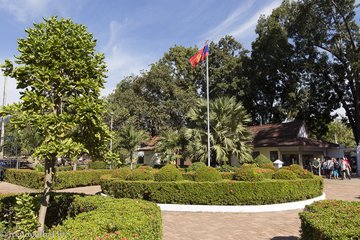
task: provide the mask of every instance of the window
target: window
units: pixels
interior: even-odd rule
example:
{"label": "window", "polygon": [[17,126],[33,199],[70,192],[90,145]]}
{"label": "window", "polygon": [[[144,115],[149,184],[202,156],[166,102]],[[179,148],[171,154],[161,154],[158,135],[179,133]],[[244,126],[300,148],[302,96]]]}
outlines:
{"label": "window", "polygon": [[270,160],[272,161],[274,161],[280,158],[278,156],[278,151],[270,151]]}
{"label": "window", "polygon": [[259,151],[254,151],[253,153],[252,151],[252,156],[254,159],[261,154],[260,153]]}

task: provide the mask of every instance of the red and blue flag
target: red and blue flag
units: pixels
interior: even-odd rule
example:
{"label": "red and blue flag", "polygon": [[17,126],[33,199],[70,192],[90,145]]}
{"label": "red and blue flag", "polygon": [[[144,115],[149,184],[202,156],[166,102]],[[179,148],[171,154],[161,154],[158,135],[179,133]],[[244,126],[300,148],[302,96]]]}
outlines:
{"label": "red and blue flag", "polygon": [[209,53],[209,51],[208,44],[206,44],[203,48],[199,50],[196,54],[189,59],[190,62],[193,68],[197,65],[205,60]]}

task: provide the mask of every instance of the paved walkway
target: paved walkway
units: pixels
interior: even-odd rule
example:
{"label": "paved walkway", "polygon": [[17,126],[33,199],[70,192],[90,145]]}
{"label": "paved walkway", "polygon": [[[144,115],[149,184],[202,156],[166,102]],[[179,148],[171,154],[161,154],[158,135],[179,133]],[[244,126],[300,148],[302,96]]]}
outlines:
{"label": "paved walkway", "polygon": [[[280,240],[293,240],[299,237],[300,221],[297,213],[302,211],[294,210],[290,211],[261,213],[198,213],[176,212],[162,212],[163,224],[163,240],[203,240],[224,240],[222,239],[230,240],[234,239],[247,240],[265,239]],[[334,199],[356,201],[360,201],[360,178],[355,178],[351,180],[325,180],[325,192],[328,199]],[[4,182],[0,182],[0,193],[33,191],[33,190]],[[100,186],[91,186],[87,187],[59,190],[62,192],[80,192],[88,194],[94,194],[100,191]]]}

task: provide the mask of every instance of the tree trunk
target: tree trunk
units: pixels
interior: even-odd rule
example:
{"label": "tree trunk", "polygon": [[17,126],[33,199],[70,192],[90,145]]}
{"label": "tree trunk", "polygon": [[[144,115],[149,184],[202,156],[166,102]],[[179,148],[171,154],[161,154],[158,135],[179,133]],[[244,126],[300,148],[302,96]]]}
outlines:
{"label": "tree trunk", "polygon": [[132,155],[133,155],[131,150],[130,153],[130,168],[133,169]]}
{"label": "tree trunk", "polygon": [[40,207],[38,221],[39,225],[38,230],[39,234],[43,233],[45,229],[45,218],[47,210],[48,204],[49,206],[50,193],[54,175],[55,173],[55,164],[56,158],[51,158],[53,159],[46,159],[45,162],[45,181],[43,194]]}
{"label": "tree trunk", "polygon": [[77,169],[77,163],[75,161],[73,164],[73,171],[76,171]]}

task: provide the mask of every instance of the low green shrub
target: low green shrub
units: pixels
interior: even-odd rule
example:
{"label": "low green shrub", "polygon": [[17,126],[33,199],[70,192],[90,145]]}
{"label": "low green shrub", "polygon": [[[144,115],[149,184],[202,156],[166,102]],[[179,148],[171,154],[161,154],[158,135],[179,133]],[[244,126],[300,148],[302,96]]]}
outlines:
{"label": "low green shrub", "polygon": [[270,169],[275,171],[276,169],[272,163],[268,163],[270,164],[262,164],[258,166],[261,168],[266,169]]}
{"label": "low green shrub", "polygon": [[93,170],[71,171],[64,171],[56,173],[55,178],[53,185],[54,190],[55,189],[61,189],[78,187],[82,186],[97,185],[99,184],[101,176],[107,174],[111,174],[113,170],[103,170],[97,169],[99,170]]}
{"label": "low green shrub", "polygon": [[106,162],[102,161],[91,161],[90,163],[89,161],[88,168],[91,169],[108,169],[108,164]]}
{"label": "low green shrub", "polygon": [[45,168],[43,164],[38,164],[35,166],[35,170],[38,172],[45,172]]}
{"label": "low green shrub", "polygon": [[264,179],[264,175],[261,175],[263,174],[257,172],[257,168],[249,167],[243,167],[237,170],[236,171],[234,175],[234,180],[243,181],[260,181]]}
{"label": "low green shrub", "polygon": [[44,172],[39,172],[34,170],[16,169],[6,169],[5,172],[5,177],[4,181],[15,184],[30,188],[39,189],[44,187]]}
{"label": "low green shrub", "polygon": [[305,207],[304,211],[300,213],[301,227],[301,239],[312,240],[325,240],[332,239],[337,240],[356,239],[360,239],[360,202],[353,202],[334,200],[326,200],[322,201],[319,201]]}
{"label": "low green shrub", "polygon": [[[93,170],[71,171],[65,171],[57,172],[53,184],[53,189],[58,189],[71,188],[81,186],[95,185],[99,184],[101,175],[110,174],[115,170],[103,170]],[[44,174],[33,170],[15,169],[6,169],[5,174],[5,181],[27,187],[37,189],[42,189],[44,185]]]}
{"label": "low green shrub", "polygon": [[158,181],[178,181],[183,180],[182,174],[176,166],[171,164],[167,164],[167,165],[161,168],[155,176],[155,180]]}
{"label": "low green shrub", "polygon": [[202,168],[198,168],[195,172],[194,180],[197,182],[215,182],[223,180],[221,175],[215,168],[211,167],[200,167]]}
{"label": "low green shrub", "polygon": [[252,163],[244,163],[246,164],[242,164],[240,168],[257,168],[257,165]]}
{"label": "low green shrub", "polygon": [[233,180],[234,178],[234,174],[236,173],[232,172],[221,172],[221,174],[220,172],[222,179]]}
{"label": "low green shrub", "polygon": [[35,212],[35,205],[33,201],[35,199],[27,193],[26,194],[18,195],[16,198],[16,205],[14,206],[14,210],[16,230],[13,232],[18,235],[18,239],[28,239],[27,235],[36,233],[38,226],[38,221],[37,216]]}
{"label": "low green shrub", "polygon": [[220,172],[234,172],[239,168],[237,167],[232,166],[225,164],[216,169]]}
{"label": "low green shrub", "polygon": [[313,178],[314,176],[313,174],[309,172],[305,169],[299,165],[297,164],[293,164],[285,168],[291,171],[296,174],[298,178]]}
{"label": "low green shrub", "polygon": [[273,163],[269,158],[268,159],[265,155],[261,154],[259,155],[254,159],[254,163],[259,167],[263,167],[263,165],[271,165],[269,164],[273,165]]}
{"label": "low green shrub", "polygon": [[187,170],[187,172],[195,172],[197,169],[208,166],[203,162],[195,162],[185,170]]}
{"label": "low green shrub", "polygon": [[194,181],[195,177],[195,173],[193,172],[185,172],[187,173],[182,173],[183,180]]}
{"label": "low green shrub", "polygon": [[120,169],[116,169],[112,171],[111,176],[111,177],[125,180],[131,173],[131,169],[129,168],[118,168]]}
{"label": "low green shrub", "polygon": [[300,179],[287,181],[281,180],[274,180],[254,182],[227,181],[213,182],[194,182],[190,181],[168,182],[144,181],[124,181],[115,179],[101,180],[101,187],[103,192],[117,198],[131,198],[147,200],[158,203],[179,204],[193,204],[216,205],[248,205],[271,204],[298,201],[320,196],[323,190],[323,178],[316,178],[314,179]]}
{"label": "low green shrub", "polygon": [[[161,214],[159,207],[152,203],[139,200],[106,198],[101,196],[84,196],[69,194],[52,194],[46,220],[46,225],[50,228],[47,235],[53,236],[57,239],[144,239],[155,240],[162,238]],[[16,196],[0,196],[0,222],[5,223],[4,219],[14,221],[16,216],[12,215],[13,219],[9,219],[9,214],[2,213],[14,213],[15,199]],[[13,234],[14,228],[7,226],[1,229],[3,234]],[[40,195],[34,195],[36,200],[40,200]],[[43,237],[42,239],[48,239]]]}
{"label": "low green shrub", "polygon": [[273,173],[272,177],[273,179],[277,179],[290,180],[297,179],[297,178],[296,174],[291,171],[292,170],[284,169],[281,169],[277,170],[277,171]]}
{"label": "low green shrub", "polygon": [[263,175],[265,179],[272,179],[272,176],[275,171],[275,170],[268,168],[259,168],[255,170],[260,174]]}
{"label": "low green shrub", "polygon": [[[56,167],[56,171],[73,171],[73,166],[59,166],[61,167]],[[77,165],[76,170],[76,171],[79,170],[83,170],[87,169],[87,166],[85,165]]]}
{"label": "low green shrub", "polygon": [[134,181],[143,180],[154,180],[154,177],[153,172],[151,168],[139,168],[131,170],[131,172],[126,178],[126,180]]}

